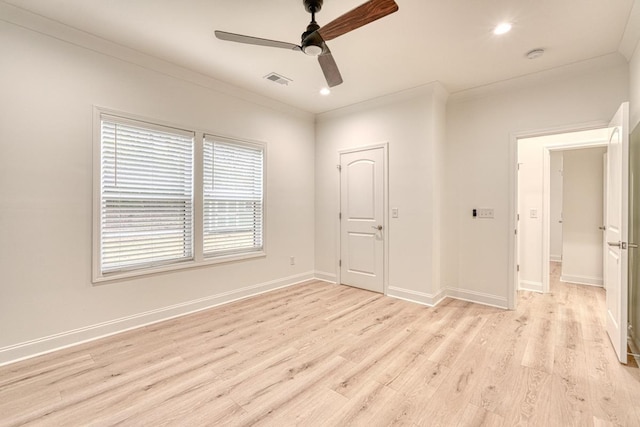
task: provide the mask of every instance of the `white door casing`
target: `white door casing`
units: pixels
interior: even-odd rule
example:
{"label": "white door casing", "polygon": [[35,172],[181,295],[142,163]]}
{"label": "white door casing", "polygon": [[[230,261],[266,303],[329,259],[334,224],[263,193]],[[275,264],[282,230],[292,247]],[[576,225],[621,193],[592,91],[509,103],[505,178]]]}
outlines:
{"label": "white door casing", "polygon": [[607,155],[608,160],[607,171],[607,205],[606,228],[607,254],[605,280],[607,285],[606,294],[606,329],[620,362],[627,364],[627,301],[628,283],[627,268],[628,254],[627,250],[628,234],[628,175],[629,153],[628,103],[623,103],[610,123],[611,130]]}
{"label": "white door casing", "polygon": [[603,249],[602,253],[603,273],[603,287],[606,291],[607,266],[608,250],[606,229],[607,219],[607,199],[608,165],[608,156],[606,152],[603,155],[603,220],[601,229],[602,233],[602,245]]}
{"label": "white door casing", "polygon": [[384,223],[385,201],[385,147],[374,148],[340,153],[340,261],[340,283],[384,294],[384,243],[386,228]]}

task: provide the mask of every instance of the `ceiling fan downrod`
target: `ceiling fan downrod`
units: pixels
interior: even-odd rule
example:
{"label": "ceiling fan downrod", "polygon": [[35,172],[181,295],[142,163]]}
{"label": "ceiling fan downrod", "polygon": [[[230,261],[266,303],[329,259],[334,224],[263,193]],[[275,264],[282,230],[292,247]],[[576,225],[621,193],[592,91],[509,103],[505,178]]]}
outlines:
{"label": "ceiling fan downrod", "polygon": [[320,56],[324,51],[324,42],[321,37],[316,31],[320,28],[315,19],[315,13],[321,9],[323,0],[303,0],[305,8],[311,15],[311,21],[307,27],[305,32],[301,34],[301,48],[304,53],[310,56]]}

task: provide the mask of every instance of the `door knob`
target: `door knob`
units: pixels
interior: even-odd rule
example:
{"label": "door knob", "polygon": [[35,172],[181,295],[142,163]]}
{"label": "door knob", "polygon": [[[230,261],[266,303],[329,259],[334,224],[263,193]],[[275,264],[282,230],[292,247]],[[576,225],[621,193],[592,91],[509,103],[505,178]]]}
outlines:
{"label": "door knob", "polygon": [[372,228],[377,230],[380,231],[384,228],[383,227],[382,225],[378,225],[376,226],[372,226]]}
{"label": "door knob", "polygon": [[599,226],[599,228],[598,226],[599,230],[606,231],[606,227],[604,226]]}
{"label": "door knob", "polygon": [[608,242],[606,243],[610,246],[619,247],[624,250],[628,249],[629,248],[638,248],[638,245],[633,243],[621,242]]}

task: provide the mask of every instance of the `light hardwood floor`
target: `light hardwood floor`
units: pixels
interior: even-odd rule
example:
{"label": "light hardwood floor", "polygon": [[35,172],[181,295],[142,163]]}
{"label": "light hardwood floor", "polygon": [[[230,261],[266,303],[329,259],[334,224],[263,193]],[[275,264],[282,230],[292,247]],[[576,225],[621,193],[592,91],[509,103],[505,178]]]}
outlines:
{"label": "light hardwood floor", "polygon": [[619,365],[603,328],[604,298],[603,289],[558,283],[556,271],[550,295],[520,292],[517,311],[507,311],[449,299],[434,309],[348,287],[315,282],[284,289],[0,368],[0,425],[303,425],[321,425],[532,426],[640,426],[640,375],[636,365]]}

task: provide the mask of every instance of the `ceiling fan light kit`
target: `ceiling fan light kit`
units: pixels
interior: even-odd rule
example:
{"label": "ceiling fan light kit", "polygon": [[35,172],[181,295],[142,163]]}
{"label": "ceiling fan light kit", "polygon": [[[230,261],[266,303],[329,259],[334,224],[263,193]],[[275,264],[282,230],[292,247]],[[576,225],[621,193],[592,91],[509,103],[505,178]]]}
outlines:
{"label": "ceiling fan light kit", "polygon": [[323,47],[316,45],[310,44],[303,47],[303,52],[308,55],[311,56],[319,56],[323,51]]}
{"label": "ceiling fan light kit", "polygon": [[311,56],[317,56],[319,63],[329,87],[333,87],[341,84],[343,80],[336,63],[326,42],[338,37],[397,11],[398,7],[394,0],[370,0],[322,27],[315,22],[315,14],[321,10],[324,0],[303,0],[304,9],[311,14],[311,21],[307,27],[306,31],[301,34],[301,45],[243,35],[216,30],[215,34],[218,39],[226,41],[300,51]]}

